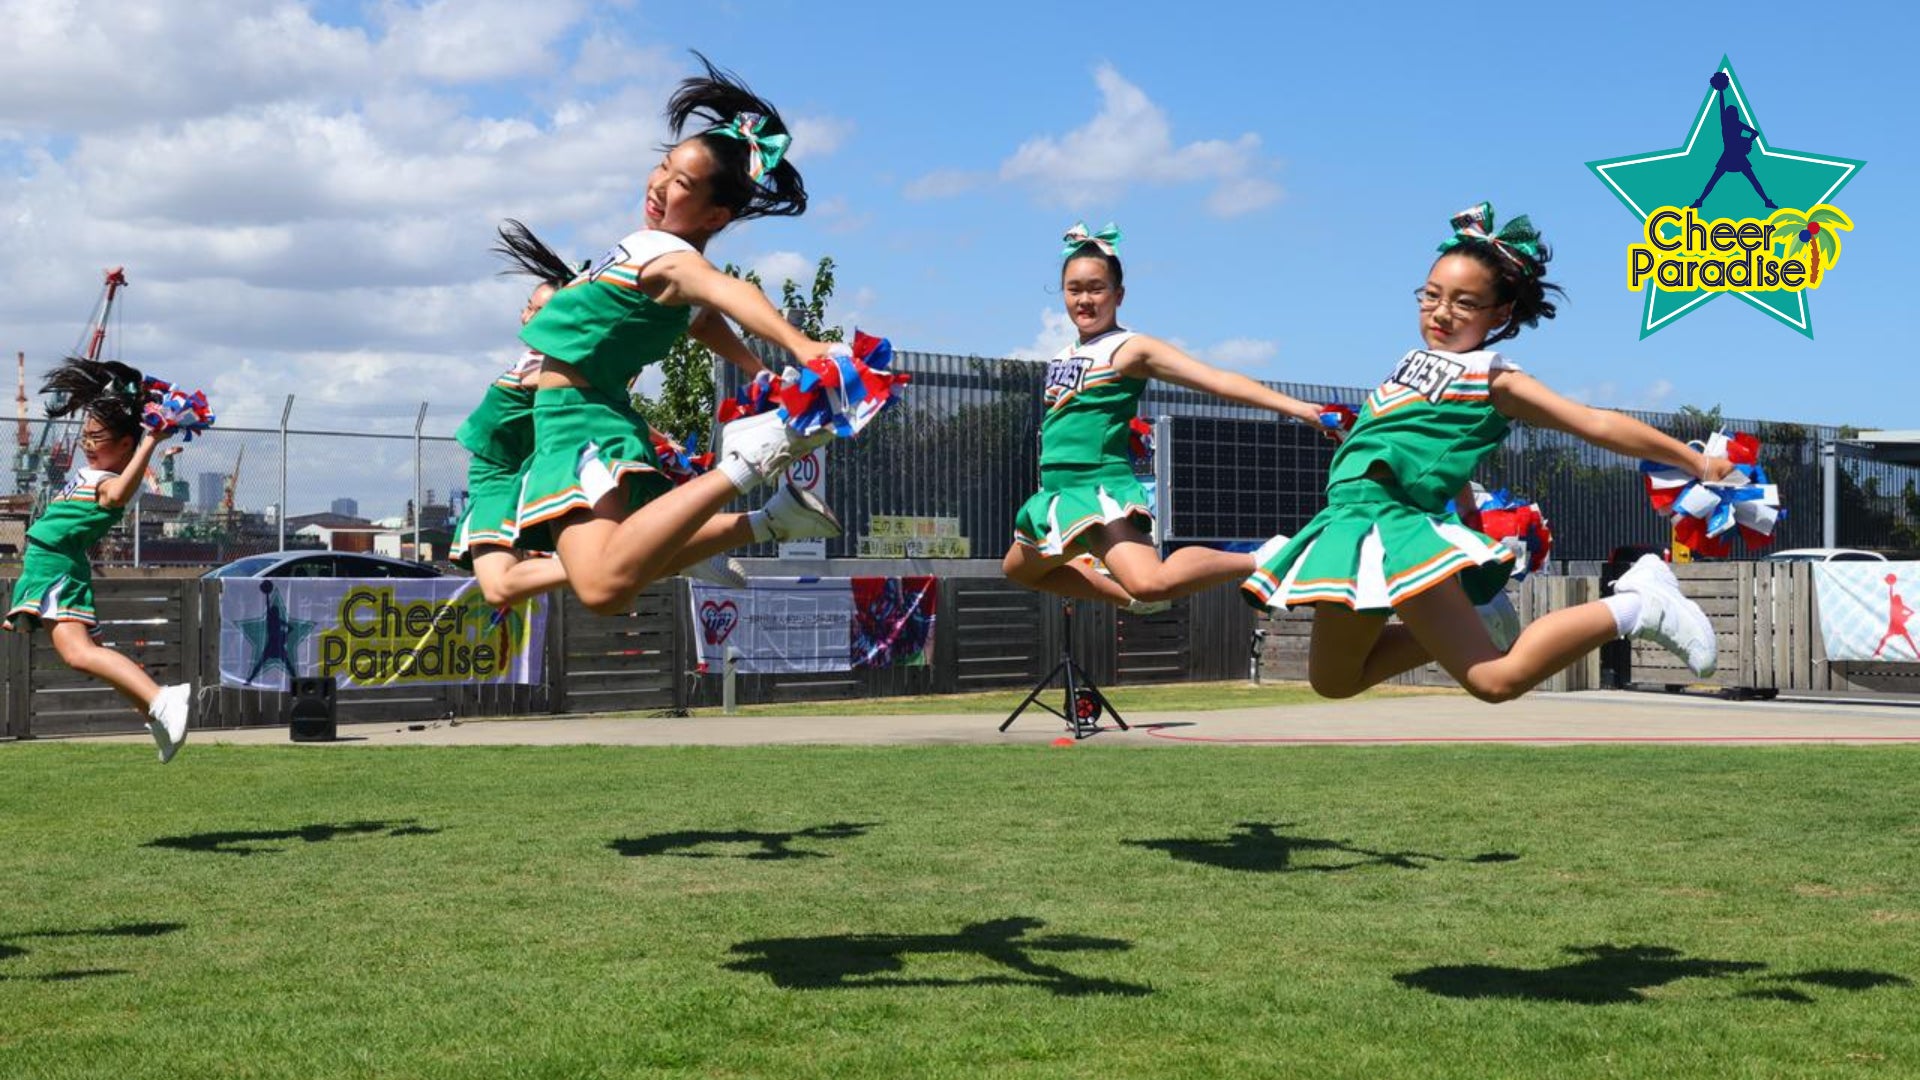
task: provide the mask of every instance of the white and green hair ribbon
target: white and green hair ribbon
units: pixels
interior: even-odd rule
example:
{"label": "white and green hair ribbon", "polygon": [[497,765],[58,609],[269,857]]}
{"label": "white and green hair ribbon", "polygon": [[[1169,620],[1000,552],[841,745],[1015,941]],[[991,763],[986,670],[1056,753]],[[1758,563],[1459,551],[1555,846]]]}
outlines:
{"label": "white and green hair ribbon", "polygon": [[712,133],[740,140],[747,144],[749,152],[748,172],[750,179],[757,183],[781,162],[792,140],[788,134],[761,134],[767,118],[759,114],[742,112],[731,120],[708,130]]}
{"label": "white and green hair ribbon", "polygon": [[1090,234],[1084,222],[1079,222],[1066,231],[1063,237],[1065,244],[1062,255],[1063,259],[1070,259],[1085,246],[1093,246],[1101,253],[1109,257],[1116,256],[1116,248],[1122,237],[1121,229],[1111,222],[1097,232]]}
{"label": "white and green hair ribbon", "polygon": [[1444,253],[1464,242],[1474,240],[1490,243],[1498,252],[1530,276],[1537,272],[1541,259],[1541,237],[1526,215],[1517,216],[1496,231],[1494,212],[1489,201],[1454,214],[1450,221],[1455,234],[1440,245],[1437,250]]}

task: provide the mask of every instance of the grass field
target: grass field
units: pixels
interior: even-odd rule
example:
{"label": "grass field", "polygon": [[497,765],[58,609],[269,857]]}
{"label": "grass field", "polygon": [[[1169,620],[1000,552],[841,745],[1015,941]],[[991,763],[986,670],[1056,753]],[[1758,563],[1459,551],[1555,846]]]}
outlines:
{"label": "grass field", "polygon": [[147,747],[67,744],[0,747],[0,1077],[1356,1077],[1888,1077],[1920,1074],[1920,751],[1895,748],[1171,748],[1149,753],[1108,747],[365,749],[197,746],[162,770]]}

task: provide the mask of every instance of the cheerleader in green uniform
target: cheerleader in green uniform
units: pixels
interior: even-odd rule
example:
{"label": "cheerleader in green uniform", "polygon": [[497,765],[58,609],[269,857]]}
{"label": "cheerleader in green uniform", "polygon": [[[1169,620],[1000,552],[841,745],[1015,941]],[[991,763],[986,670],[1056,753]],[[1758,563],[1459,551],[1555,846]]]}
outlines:
{"label": "cheerleader in green uniform", "polygon": [[[470,454],[467,506],[454,536],[453,562],[471,570],[488,603],[504,607],[565,584],[566,571],[558,559],[528,556],[551,555],[550,548],[535,549],[519,537],[517,514],[522,481],[534,440],[533,405],[536,381],[545,357],[527,348],[512,366],[492,380],[481,401],[457,431],[456,438]],[[509,273],[526,274],[538,281],[525,302],[520,321],[524,327],[578,272],[517,220],[504,222],[494,251],[513,265]],[[719,557],[685,567],[685,572],[713,582],[738,587],[746,582],[733,560]]]}
{"label": "cheerleader in green uniform", "polygon": [[[1125,295],[1122,264],[1115,251],[1121,235],[1112,225],[1094,235],[1078,224],[1067,233],[1061,282],[1067,311],[1079,335],[1049,363],[1044,390],[1046,413],[1041,426],[1040,489],[1016,512],[1014,540],[1002,563],[1006,577],[1028,587],[1073,598],[1102,600],[1137,611],[1159,610],[1176,598],[1246,576],[1256,565],[1256,556],[1199,547],[1180,548],[1162,561],[1151,539],[1152,507],[1127,458],[1131,424],[1149,379],[1157,378],[1320,427],[1319,409],[1241,375],[1214,369],[1166,342],[1121,327],[1116,316]],[[1089,553],[1103,561],[1112,577],[1090,570],[1075,556]]]}
{"label": "cheerleader in green uniform", "polygon": [[725,321],[730,317],[746,331],[803,359],[827,355],[830,345],[809,339],[787,323],[757,287],[718,271],[701,254],[709,241],[731,223],[762,216],[798,216],[807,206],[802,178],[785,156],[790,136],[775,108],[700,57],[707,73],[683,82],[669,103],[668,118],[675,136],[696,119],[708,126],[668,148],[645,186],[644,229],[631,234],[565,287],[522,329],[521,340],[545,357],[534,397],[534,448],[523,482],[516,524],[523,544],[549,532],[575,594],[594,611],[620,614],[647,583],[725,550],[761,540],[838,535],[841,526],[817,497],[785,483],[759,515],[718,513],[734,497],[782,476],[792,461],[833,436],[831,428],[803,439],[772,411],[726,425],[714,470],[676,487],[662,474],[646,420],[631,404],[627,388],[644,367],[664,358],[679,337],[689,334],[751,376],[766,370]]}
{"label": "cheerleader in green uniform", "polygon": [[71,668],[105,681],[142,711],[163,763],[171,760],[186,739],[191,705],[190,685],[159,686],[137,662],[93,640],[97,624],[88,551],[122,519],[127,504],[135,497],[156,448],[171,432],[147,430],[141,420],[146,399],[142,373],[121,363],[70,358],[48,376],[41,392],[54,395],[48,418],[84,414],[79,443],[86,462],[28,530],[22,566],[3,628],[27,632],[46,624],[59,657]]}
{"label": "cheerleader in green uniform", "polygon": [[1523,215],[1495,232],[1491,205],[1483,204],[1453,217],[1454,232],[1416,293],[1423,346],[1407,353],[1370,397],[1330,467],[1326,507],[1299,534],[1266,555],[1242,587],[1251,602],[1274,609],[1311,604],[1315,609],[1309,660],[1309,681],[1324,696],[1342,699],[1434,659],[1474,696],[1494,702],[1514,699],[1591,650],[1617,637],[1642,637],[1666,646],[1702,677],[1711,673],[1717,660],[1713,628],[1697,605],[1682,595],[1669,568],[1656,556],[1645,556],[1618,580],[1615,596],[1550,613],[1525,628],[1507,651],[1500,649],[1476,608],[1503,590],[1513,559],[1512,551],[1467,528],[1444,509],[1482,459],[1500,445],[1513,421],[1565,432],[1628,457],[1669,463],[1705,480],[1719,480],[1732,468],[1622,413],[1582,405],[1558,396],[1493,347],[1556,313],[1549,296],[1561,290],[1542,279],[1551,253]]}

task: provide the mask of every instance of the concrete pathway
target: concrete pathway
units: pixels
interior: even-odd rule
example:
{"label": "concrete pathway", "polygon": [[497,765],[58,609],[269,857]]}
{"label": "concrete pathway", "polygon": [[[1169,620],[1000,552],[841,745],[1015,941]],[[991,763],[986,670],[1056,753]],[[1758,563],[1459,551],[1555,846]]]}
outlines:
{"label": "concrete pathway", "polygon": [[[1829,701],[1737,702],[1702,696],[1598,691],[1572,694],[1540,694],[1503,706],[1488,706],[1461,694],[1385,697],[1359,701],[1197,712],[1145,712],[1125,715],[1133,730],[1109,729],[1078,745],[1157,747],[1216,745],[1254,746],[1492,742],[1550,745],[1577,743],[1672,743],[1723,744],[1920,742],[1920,706]],[[1065,735],[1063,721],[1031,709],[1004,735],[996,730],[1003,716],[990,714],[814,717],[757,716],[681,718],[566,717],[340,725],[341,741],[316,747],[499,745],[1046,744]],[[213,743],[286,744],[285,728],[195,732],[186,750]],[[145,735],[101,737],[99,741],[145,741]],[[1113,692],[1124,710],[1125,690]]]}

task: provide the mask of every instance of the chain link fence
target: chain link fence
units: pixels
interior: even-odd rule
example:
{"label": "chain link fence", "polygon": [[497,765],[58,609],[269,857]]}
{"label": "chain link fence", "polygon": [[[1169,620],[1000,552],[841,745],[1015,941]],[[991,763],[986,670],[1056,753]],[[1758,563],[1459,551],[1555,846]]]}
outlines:
{"label": "chain link fence", "polygon": [[[464,503],[468,456],[449,436],[326,431],[288,425],[286,429],[217,427],[156,463],[149,491],[99,553],[103,563],[216,565],[244,555],[293,547],[331,547],[441,560]],[[1010,542],[1014,512],[1037,484],[1044,364],[1016,360],[902,352],[895,366],[914,375],[899,402],[857,439],[830,445],[824,485],[847,532],[825,544],[828,557],[1000,557]],[[1140,414],[1157,419],[1171,514],[1162,525],[1173,543],[1250,543],[1301,527],[1321,505],[1332,446],[1313,429],[1179,387],[1156,383],[1144,395]],[[1517,425],[1503,448],[1484,463],[1478,481],[1538,499],[1552,523],[1557,561],[1599,560],[1624,543],[1665,546],[1666,525],[1650,511],[1634,462],[1553,431]],[[1838,446],[1837,543],[1898,554],[1920,550],[1920,469],[1869,460],[1843,442]],[[1763,462],[1790,510],[1777,535],[1776,547],[1820,545],[1823,534],[1822,447],[1848,433],[1833,427],[1726,417],[1722,428],[1755,433],[1763,442]],[[1275,388],[1308,401],[1359,404],[1363,388],[1271,382]],[[1639,419],[1685,439],[1707,434],[1698,415],[1632,412]],[[0,537],[19,551],[30,499],[15,497],[14,535]],[[45,455],[30,461],[24,447],[15,474],[32,465],[46,489]],[[73,437],[72,425],[54,425],[47,438],[54,447]],[[738,377],[726,366],[720,389],[731,394]],[[766,543],[743,554],[773,557],[776,547]]]}

